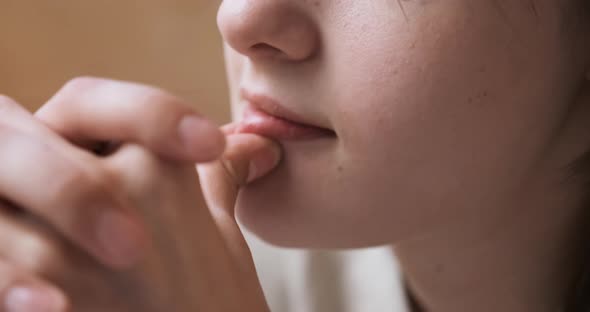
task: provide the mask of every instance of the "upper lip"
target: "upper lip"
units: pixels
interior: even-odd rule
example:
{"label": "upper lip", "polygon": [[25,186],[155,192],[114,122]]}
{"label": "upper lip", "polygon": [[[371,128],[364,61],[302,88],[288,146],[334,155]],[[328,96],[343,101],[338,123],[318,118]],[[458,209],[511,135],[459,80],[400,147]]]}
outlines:
{"label": "upper lip", "polygon": [[239,90],[241,98],[246,101],[251,108],[261,111],[269,115],[276,117],[299,124],[303,126],[307,126],[332,130],[322,126],[318,125],[313,122],[282,106],[279,102],[268,96],[263,94],[251,92],[243,88]]}

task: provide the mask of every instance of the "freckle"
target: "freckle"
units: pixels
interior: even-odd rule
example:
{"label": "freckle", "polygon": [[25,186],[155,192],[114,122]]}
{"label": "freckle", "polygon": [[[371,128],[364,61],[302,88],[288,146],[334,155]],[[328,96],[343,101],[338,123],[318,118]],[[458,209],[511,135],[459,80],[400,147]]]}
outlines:
{"label": "freckle", "polygon": [[339,166],[341,165],[337,166],[338,173],[339,172],[343,172],[344,169],[343,166]]}
{"label": "freckle", "polygon": [[487,91],[483,91],[482,96],[483,97],[487,97],[488,96],[488,92]]}
{"label": "freckle", "polygon": [[468,103],[472,103],[473,102],[473,98],[471,97],[468,98]]}

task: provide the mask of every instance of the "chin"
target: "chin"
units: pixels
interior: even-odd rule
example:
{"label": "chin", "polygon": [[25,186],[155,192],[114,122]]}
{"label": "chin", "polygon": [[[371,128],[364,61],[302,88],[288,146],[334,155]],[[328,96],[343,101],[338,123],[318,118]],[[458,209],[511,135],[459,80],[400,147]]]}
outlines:
{"label": "chin", "polygon": [[[330,207],[327,203],[317,204],[322,199],[305,197],[301,192],[302,188],[290,189],[282,178],[282,172],[276,172],[271,176],[246,187],[240,191],[236,205],[236,215],[241,225],[248,231],[269,244],[286,248],[335,249],[347,249],[372,247],[391,244],[390,235],[384,231],[382,226],[370,226],[374,223],[373,214],[366,210],[358,211],[358,217],[341,211],[337,205]],[[392,228],[392,223],[388,222],[388,233]]]}
{"label": "chin", "polygon": [[399,199],[390,183],[375,183],[374,175],[361,175],[362,167],[347,166],[346,157],[340,157],[341,151],[333,143],[319,142],[284,143],[284,159],[278,167],[266,176],[241,189],[236,204],[236,216],[245,229],[267,242],[276,246],[294,248],[334,249],[362,248],[390,244],[393,238],[404,236],[414,222],[406,222],[405,217],[410,217],[408,213],[392,207],[409,207],[405,205],[395,205],[393,198]]}
{"label": "chin", "polygon": [[325,164],[332,162],[334,146],[324,141],[316,142],[283,143],[284,158],[277,168],[266,176],[242,188],[239,193],[236,205],[236,215],[241,224],[249,231],[268,243],[284,247],[300,248],[331,247],[333,239],[325,230],[331,227],[325,225],[325,220],[331,216],[324,216],[329,205],[326,201],[329,191],[318,197],[317,190],[329,190],[334,174],[332,167]]}
{"label": "chin", "polygon": [[250,232],[269,244],[283,247],[298,248],[306,248],[311,247],[309,243],[310,239],[309,222],[301,215],[304,209],[299,207],[301,198],[294,198],[291,188],[286,185],[285,181],[290,179],[286,178],[287,171],[278,169],[264,178],[241,189],[236,204],[236,216],[241,224]]}

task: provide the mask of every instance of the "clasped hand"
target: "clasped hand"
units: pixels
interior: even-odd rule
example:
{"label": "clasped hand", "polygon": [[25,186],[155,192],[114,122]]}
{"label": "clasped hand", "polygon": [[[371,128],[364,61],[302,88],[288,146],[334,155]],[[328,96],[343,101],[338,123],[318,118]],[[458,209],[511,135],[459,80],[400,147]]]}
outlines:
{"label": "clasped hand", "polygon": [[212,123],[201,117],[181,100],[159,89],[137,84],[93,78],[77,78],[67,84],[33,116],[8,97],[0,97],[0,289],[1,311],[81,311],[85,312],[152,311],[268,311],[248,248],[234,218],[234,205],[240,187],[266,174],[274,168],[280,159],[280,148],[270,140],[251,134],[225,134]]}

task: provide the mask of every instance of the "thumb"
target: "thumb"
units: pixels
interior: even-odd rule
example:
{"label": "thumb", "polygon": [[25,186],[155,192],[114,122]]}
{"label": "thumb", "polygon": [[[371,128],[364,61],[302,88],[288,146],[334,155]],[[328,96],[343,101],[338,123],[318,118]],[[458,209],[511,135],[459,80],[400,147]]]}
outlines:
{"label": "thumb", "polygon": [[250,253],[235,219],[235,205],[239,190],[243,186],[267,174],[275,168],[281,159],[281,149],[277,143],[258,135],[252,134],[229,134],[226,139],[226,149],[221,158],[215,162],[197,165],[201,185],[206,202],[213,217],[225,240],[234,256],[243,261],[246,257],[250,257]]}
{"label": "thumb", "polygon": [[227,145],[225,151],[219,160],[212,163],[199,164],[197,167],[202,186],[207,202],[212,210],[222,210],[228,214],[233,216],[235,202],[238,194],[239,188],[246,185],[267,174],[279,163],[281,155],[281,151],[278,144],[268,139],[258,135],[252,134],[231,134],[226,137]]}

